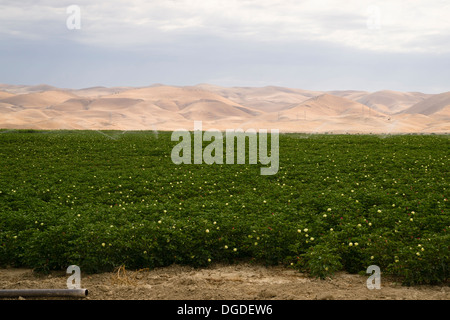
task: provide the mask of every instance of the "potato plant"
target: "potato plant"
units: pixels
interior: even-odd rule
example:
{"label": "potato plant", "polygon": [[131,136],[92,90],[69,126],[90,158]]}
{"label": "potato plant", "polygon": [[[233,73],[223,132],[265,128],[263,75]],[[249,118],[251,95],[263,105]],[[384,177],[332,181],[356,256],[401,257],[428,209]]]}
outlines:
{"label": "potato plant", "polygon": [[449,276],[450,239],[449,192],[450,142],[448,136],[430,135],[379,136],[373,135],[322,135],[280,134],[280,168],[276,175],[260,176],[261,164],[174,164],[169,154],[176,143],[170,140],[170,132],[144,132],[48,131],[0,131],[0,266],[29,267],[39,271],[63,269],[74,264],[86,272],[103,272],[124,265],[128,268],[151,268],[173,264],[204,266],[217,262],[233,263],[244,261],[267,264],[283,264],[319,277],[331,276],[335,271],[364,272],[369,265],[378,265],[383,273],[398,277],[406,284],[445,283]]}

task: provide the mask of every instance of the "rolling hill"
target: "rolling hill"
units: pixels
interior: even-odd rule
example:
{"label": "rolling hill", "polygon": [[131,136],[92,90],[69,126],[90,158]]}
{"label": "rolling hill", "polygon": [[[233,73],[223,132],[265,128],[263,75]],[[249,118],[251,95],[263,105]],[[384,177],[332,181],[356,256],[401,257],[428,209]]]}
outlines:
{"label": "rolling hill", "polygon": [[193,129],[193,121],[203,121],[203,129],[214,128],[221,130],[236,128],[253,129],[264,128],[268,129],[277,128],[282,132],[301,132],[318,133],[323,132],[348,133],[448,133],[450,114],[450,92],[438,94],[426,94],[418,92],[402,92],[387,90],[372,92],[353,90],[317,91],[272,86],[260,87],[224,87],[207,84],[202,84],[191,86],[173,86],[158,84],[145,87],[95,87],[80,89],[61,89],[45,85],[30,86],[0,84],[0,128],[12,129],[17,128],[44,129],[143,130],[176,130],[182,128]]}

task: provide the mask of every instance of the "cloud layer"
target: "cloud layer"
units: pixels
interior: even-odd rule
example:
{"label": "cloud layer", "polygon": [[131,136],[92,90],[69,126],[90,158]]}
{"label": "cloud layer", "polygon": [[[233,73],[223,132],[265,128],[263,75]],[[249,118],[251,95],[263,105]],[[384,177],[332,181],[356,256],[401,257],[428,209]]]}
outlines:
{"label": "cloud layer", "polygon": [[[86,66],[95,67],[90,61],[101,61],[101,55],[117,70],[130,70],[130,59],[149,67],[140,70],[174,73],[178,70],[190,70],[189,64],[195,64],[198,70],[190,80],[234,82],[258,84],[267,82],[297,85],[302,83],[290,81],[288,64],[297,72],[308,73],[313,82],[318,81],[315,75],[324,73],[325,68],[333,74],[331,61],[335,61],[335,72],[339,72],[343,64],[354,70],[345,77],[350,85],[354,81],[359,84],[363,73],[357,66],[369,69],[374,77],[378,73],[370,65],[369,57],[388,62],[388,67],[408,56],[418,69],[430,70],[427,75],[437,69],[436,65],[424,63],[428,58],[446,64],[450,53],[450,0],[407,0],[381,1],[353,0],[344,1],[328,0],[303,1],[291,0],[179,0],[146,1],[142,0],[76,1],[56,0],[20,1],[4,0],[0,5],[0,47],[8,47],[11,54],[26,50],[40,50],[47,47],[58,48],[62,52],[78,52],[78,58],[70,54],[72,64],[81,64],[79,60],[82,56]],[[80,9],[81,30],[69,30],[65,24],[70,15],[65,11],[69,5],[77,5]],[[409,64],[404,60],[399,66],[404,69],[396,81],[401,82],[410,75],[407,71]],[[20,59],[3,52],[0,58],[18,63]],[[426,84],[424,90],[440,90],[437,84]],[[175,77],[167,77],[167,73],[159,76],[175,84]],[[376,86],[373,78],[366,81],[368,87]],[[7,82],[9,77],[3,74],[0,81]],[[44,64],[49,63],[43,55],[40,61]],[[24,61],[31,58],[26,54],[22,54]],[[144,79],[142,75],[136,74],[136,78]],[[331,76],[333,84],[338,78]],[[436,75],[439,80],[448,78]],[[210,70],[201,69],[205,64]],[[296,56],[306,60],[299,62]],[[101,82],[105,77],[97,76]],[[213,67],[214,63],[222,65]]]}

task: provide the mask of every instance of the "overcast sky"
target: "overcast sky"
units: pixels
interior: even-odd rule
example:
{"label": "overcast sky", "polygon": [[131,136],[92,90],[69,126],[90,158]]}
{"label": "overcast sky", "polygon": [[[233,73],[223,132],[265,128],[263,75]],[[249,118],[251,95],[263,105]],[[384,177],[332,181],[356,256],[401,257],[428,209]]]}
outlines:
{"label": "overcast sky", "polygon": [[225,86],[260,86],[273,85],[316,90],[342,90],[351,89],[373,91],[385,89],[434,93],[450,91],[450,0],[395,0],[385,1],[347,0],[343,1],[329,0],[135,0],[20,0],[0,0],[0,83],[17,84],[48,84],[60,87],[79,88],[94,86],[145,86],[157,83],[172,85],[191,85],[207,83]]}

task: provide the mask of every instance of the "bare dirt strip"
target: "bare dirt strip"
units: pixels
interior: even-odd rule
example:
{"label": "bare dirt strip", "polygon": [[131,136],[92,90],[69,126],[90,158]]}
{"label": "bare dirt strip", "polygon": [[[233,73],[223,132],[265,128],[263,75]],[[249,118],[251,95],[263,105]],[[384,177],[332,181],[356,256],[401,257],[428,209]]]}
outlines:
{"label": "bare dirt strip", "polygon": [[[381,276],[381,288],[371,290],[367,288],[366,282],[369,276],[355,275],[344,273],[338,273],[334,277],[322,280],[313,278],[294,270],[283,267],[269,267],[247,264],[235,265],[213,265],[207,268],[197,269],[189,267],[176,265],[152,270],[142,270],[132,271],[121,268],[115,272],[89,275],[81,273],[81,287],[89,290],[88,296],[83,299],[94,300],[273,300],[381,300],[450,300],[450,284],[435,286],[422,285],[410,287],[404,286],[392,279]],[[68,275],[64,272],[53,272],[48,275],[39,275],[28,269],[0,269],[0,289],[66,289]],[[25,298],[29,299],[55,299],[53,298]],[[11,299],[26,299],[21,297]]]}

